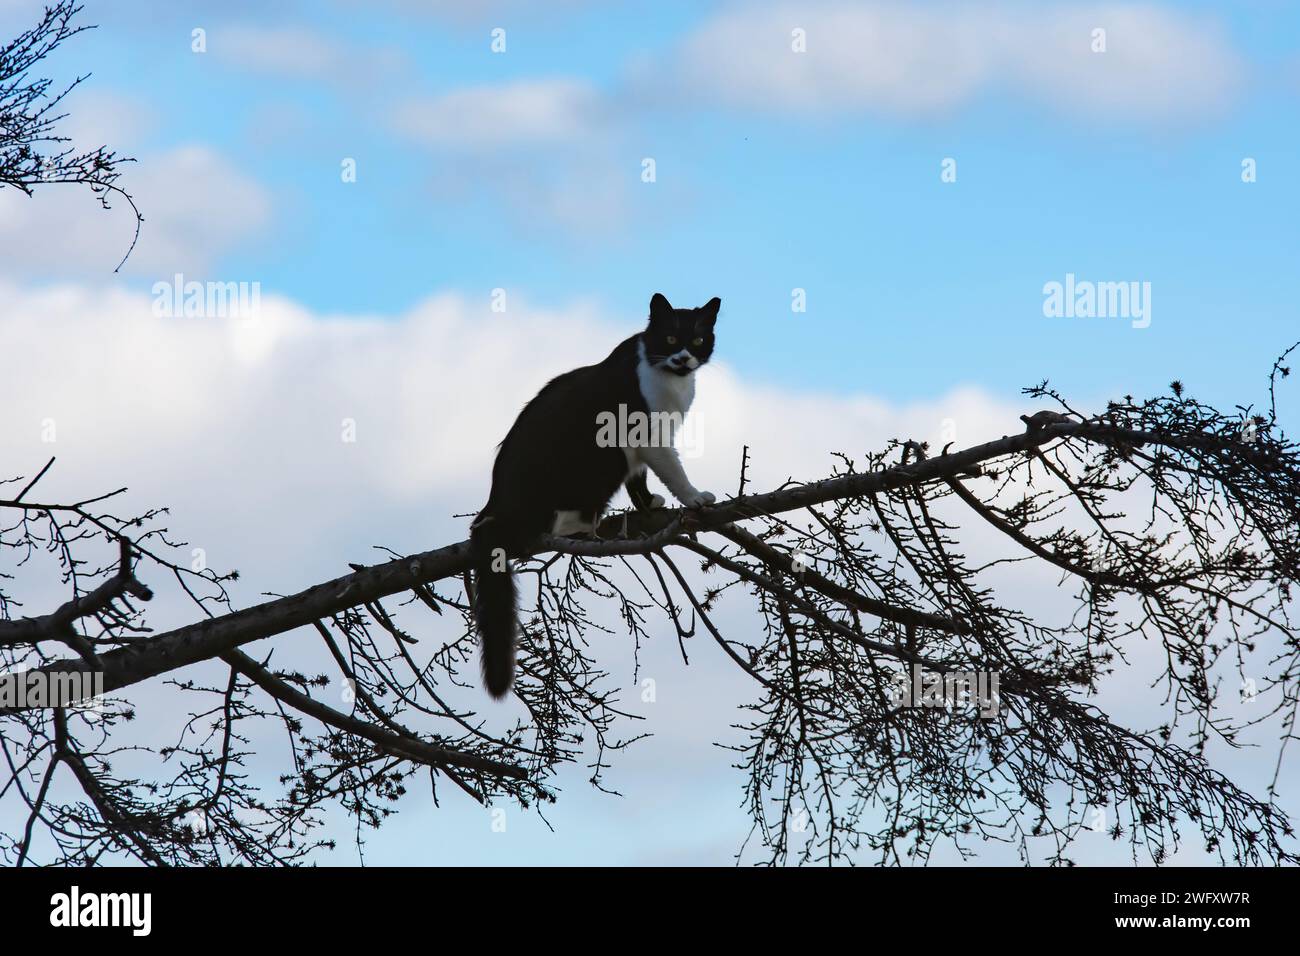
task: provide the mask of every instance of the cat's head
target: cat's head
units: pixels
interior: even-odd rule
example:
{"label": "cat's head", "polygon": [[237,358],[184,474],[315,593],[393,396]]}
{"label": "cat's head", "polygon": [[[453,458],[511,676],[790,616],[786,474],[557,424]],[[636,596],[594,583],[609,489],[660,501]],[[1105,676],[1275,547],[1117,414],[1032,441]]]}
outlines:
{"label": "cat's head", "polygon": [[721,302],[716,296],[703,306],[692,309],[675,309],[661,293],[655,293],[650,302],[649,324],[643,336],[647,362],[653,367],[682,376],[687,375],[708,362],[714,348],[714,328]]}

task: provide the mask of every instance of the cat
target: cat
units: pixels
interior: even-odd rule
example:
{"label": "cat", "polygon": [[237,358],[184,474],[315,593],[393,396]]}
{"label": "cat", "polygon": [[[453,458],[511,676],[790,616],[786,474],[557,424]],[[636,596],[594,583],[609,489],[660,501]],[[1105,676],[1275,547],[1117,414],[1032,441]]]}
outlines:
{"label": "cat", "polygon": [[[651,298],[647,327],[619,344],[601,363],[572,370],[552,380],[524,407],[497,451],[488,501],[472,524],[470,540],[476,592],[473,613],[482,645],[482,670],[485,687],[494,698],[504,697],[513,681],[518,610],[515,586],[508,562],[540,534],[593,533],[600,516],[620,486],[626,486],[634,506],[643,510],[664,506],[664,499],[648,490],[646,471],[653,471],[683,506],[697,508],[713,504],[714,495],[696,488],[687,477],[673,442],[694,397],[694,373],[709,361],[715,347],[714,329],[722,301],[718,297],[695,309],[675,309],[660,292]],[[611,441],[610,420],[650,427],[628,428]]]}

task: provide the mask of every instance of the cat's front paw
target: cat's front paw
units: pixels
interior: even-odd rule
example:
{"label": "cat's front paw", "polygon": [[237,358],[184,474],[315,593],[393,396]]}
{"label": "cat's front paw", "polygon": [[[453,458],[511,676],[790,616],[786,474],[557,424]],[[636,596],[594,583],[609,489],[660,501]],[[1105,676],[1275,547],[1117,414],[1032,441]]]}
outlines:
{"label": "cat's front paw", "polygon": [[648,507],[651,510],[663,508],[665,506],[666,502],[664,497],[657,494],[652,494],[649,500]]}
{"label": "cat's front paw", "polygon": [[716,500],[712,493],[705,491],[694,491],[679,500],[686,508],[698,508],[713,504]]}

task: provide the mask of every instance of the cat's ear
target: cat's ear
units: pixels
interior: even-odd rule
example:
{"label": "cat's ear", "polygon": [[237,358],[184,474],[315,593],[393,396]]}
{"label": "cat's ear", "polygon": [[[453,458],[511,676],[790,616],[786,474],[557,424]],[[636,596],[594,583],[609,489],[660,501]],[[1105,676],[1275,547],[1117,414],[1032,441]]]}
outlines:
{"label": "cat's ear", "polygon": [[673,310],[670,303],[662,293],[655,293],[650,302],[650,320],[653,321],[667,317]]}
{"label": "cat's ear", "polygon": [[703,314],[711,326],[715,323],[720,309],[721,301],[719,297],[715,297],[698,310]]}

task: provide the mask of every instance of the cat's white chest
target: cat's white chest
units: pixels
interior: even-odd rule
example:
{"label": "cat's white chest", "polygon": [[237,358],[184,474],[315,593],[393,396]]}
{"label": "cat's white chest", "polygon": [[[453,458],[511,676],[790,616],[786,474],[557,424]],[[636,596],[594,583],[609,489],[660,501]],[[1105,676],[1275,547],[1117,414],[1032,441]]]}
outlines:
{"label": "cat's white chest", "polygon": [[629,476],[643,470],[655,451],[660,448],[671,449],[693,401],[695,389],[694,373],[680,376],[652,368],[647,361],[643,345],[638,345],[639,361],[637,367],[638,385],[650,416],[649,431],[652,448],[626,444],[623,449],[627,459]]}
{"label": "cat's white chest", "polygon": [[689,410],[694,399],[695,389],[694,373],[681,376],[652,368],[646,360],[642,345],[637,370],[639,387],[650,413],[669,413],[684,417]]}

